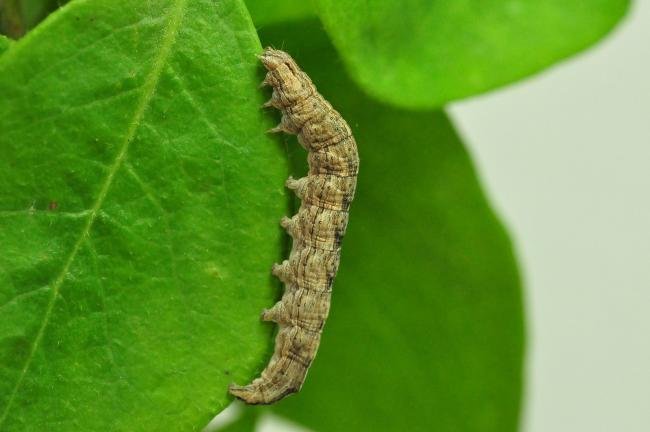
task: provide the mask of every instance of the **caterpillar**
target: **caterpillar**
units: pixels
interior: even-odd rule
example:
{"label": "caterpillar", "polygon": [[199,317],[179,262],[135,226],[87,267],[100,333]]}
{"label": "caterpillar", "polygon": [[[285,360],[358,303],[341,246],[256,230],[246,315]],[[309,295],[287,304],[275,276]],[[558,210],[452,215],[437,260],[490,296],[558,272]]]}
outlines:
{"label": "caterpillar", "polygon": [[294,241],[289,259],[273,266],[272,271],[285,285],[283,296],[271,309],[263,310],[262,320],[275,322],[279,325],[273,356],[259,377],[246,386],[230,385],[229,392],[249,404],[270,404],[300,390],[319,346],[322,329],[328,315],[333,281],[339,266],[341,242],[347,228],[349,207],[355,192],[359,162],[356,144],[349,126],[337,111],[320,95],[309,77],[286,52],[267,47],[259,57],[268,72],[262,84],[272,86],[272,98],[263,106],[277,108],[283,113],[280,124],[269,131],[296,134],[299,142],[308,152],[309,171],[307,176],[296,180],[291,177],[285,183],[301,200],[299,211],[291,218],[284,217],[280,222]]}

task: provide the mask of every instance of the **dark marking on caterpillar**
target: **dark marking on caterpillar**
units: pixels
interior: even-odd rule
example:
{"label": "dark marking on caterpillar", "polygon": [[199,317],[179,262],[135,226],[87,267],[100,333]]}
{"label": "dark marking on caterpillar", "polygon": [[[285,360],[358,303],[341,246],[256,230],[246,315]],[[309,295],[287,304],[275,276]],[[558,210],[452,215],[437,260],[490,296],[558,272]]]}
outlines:
{"label": "dark marking on caterpillar", "polygon": [[263,320],[276,322],[279,326],[273,355],[260,377],[245,386],[230,385],[230,393],[250,404],[270,404],[300,390],[319,346],[321,332],[329,312],[332,284],[340,261],[340,244],[348,223],[348,208],[354,196],[359,163],[356,144],[349,126],[341,116],[317,91],[311,80],[288,54],[279,50],[266,48],[260,58],[268,72],[262,84],[273,87],[272,97],[264,106],[278,108],[282,113],[281,123],[270,131],[297,134],[299,143],[309,152],[309,171],[306,177],[296,180],[290,177],[285,184],[303,201],[295,217],[282,219],[281,224],[293,238],[293,246],[288,260],[273,266],[273,274],[286,284],[282,299],[271,308],[262,313]]}

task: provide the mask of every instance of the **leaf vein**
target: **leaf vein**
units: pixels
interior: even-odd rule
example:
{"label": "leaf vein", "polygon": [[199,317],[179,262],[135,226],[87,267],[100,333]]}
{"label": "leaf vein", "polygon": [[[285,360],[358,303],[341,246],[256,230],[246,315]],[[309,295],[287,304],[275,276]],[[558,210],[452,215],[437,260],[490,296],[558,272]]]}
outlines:
{"label": "leaf vein", "polygon": [[0,427],[6,422],[14,402],[41,342],[58,298],[62,286],[79,251],[89,235],[95,220],[104,202],[115,177],[127,156],[130,144],[133,140],[150,103],[155,94],[157,86],[173,46],[184,15],[187,0],[176,0],[169,14],[168,21],[163,34],[159,52],[153,63],[152,68],[145,81],[142,94],[135,109],[132,120],[113,164],[100,190],[97,198],[85,225],[62,269],[52,286],[52,295],[45,312],[42,323],[33,342],[32,347],[0,418]]}
{"label": "leaf vein", "polygon": [[70,106],[63,108],[59,107],[57,112],[29,123],[23,127],[19,128],[15,127],[11,124],[7,125],[6,137],[11,137],[27,130],[34,130],[36,127],[72,114],[75,114],[80,111],[86,111],[92,108],[100,108],[105,104],[118,101],[129,96],[135,92],[141,91],[142,87],[138,86],[116,93],[104,98],[100,98],[78,105]]}
{"label": "leaf vein", "polygon": [[87,210],[76,212],[59,212],[48,210],[39,210],[32,208],[29,209],[12,211],[6,210],[0,212],[0,218],[5,218],[28,215],[29,216],[41,215],[52,216],[62,218],[75,219],[79,219],[90,215],[91,210]]}
{"label": "leaf vein", "polygon": [[0,313],[6,308],[15,303],[23,299],[25,299],[37,294],[42,291],[48,290],[49,285],[45,285],[17,295],[12,298],[5,303],[0,306]]}
{"label": "leaf vein", "polygon": [[192,108],[196,111],[200,118],[208,128],[213,135],[222,143],[239,152],[243,150],[224,138],[219,132],[213,123],[209,119],[206,113],[201,106],[196,100],[192,94],[187,88],[180,77],[180,75],[175,72],[174,68],[170,64],[169,68],[172,73],[172,77],[179,87],[182,93]]}

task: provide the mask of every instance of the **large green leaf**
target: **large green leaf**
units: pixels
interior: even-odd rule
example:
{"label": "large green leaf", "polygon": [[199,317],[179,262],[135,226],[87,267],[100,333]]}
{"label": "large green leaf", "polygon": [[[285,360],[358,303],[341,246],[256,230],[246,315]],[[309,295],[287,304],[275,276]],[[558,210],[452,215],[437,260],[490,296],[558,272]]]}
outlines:
{"label": "large green leaf", "polygon": [[272,304],[278,288],[268,269],[280,257],[285,239],[277,223],[288,205],[283,185],[288,169],[283,150],[263,133],[270,125],[260,107],[263,97],[257,87],[262,77],[255,55],[261,48],[243,3],[237,0],[150,0],[78,0],[57,12],[0,57],[0,366],[0,431],[197,431],[232,399],[227,394],[228,382],[247,382],[262,367],[271,347],[271,326],[259,324],[259,310]]}
{"label": "large green leaf", "polygon": [[[301,393],[278,404],[275,410],[317,431],[384,431],[505,432],[517,429],[522,383],[523,330],[520,282],[509,239],[484,198],[469,157],[444,112],[437,111],[419,113],[382,106],[365,96],[348,81],[314,21],[295,28],[270,29],[262,34],[262,42],[284,47],[293,52],[321,90],[352,125],[359,147],[361,161],[357,197],[351,209],[349,231],[343,243],[341,269],[335,285],[331,312],[318,355]],[[305,155],[298,151],[297,160],[304,164]],[[304,168],[295,170],[294,175],[303,174]]]}
{"label": "large green leaf", "polygon": [[449,101],[483,92],[525,77],[585,48],[606,34],[623,16],[628,6],[628,0],[406,0],[401,1],[317,0],[322,20],[353,78],[370,94],[382,100],[409,107],[437,107]]}

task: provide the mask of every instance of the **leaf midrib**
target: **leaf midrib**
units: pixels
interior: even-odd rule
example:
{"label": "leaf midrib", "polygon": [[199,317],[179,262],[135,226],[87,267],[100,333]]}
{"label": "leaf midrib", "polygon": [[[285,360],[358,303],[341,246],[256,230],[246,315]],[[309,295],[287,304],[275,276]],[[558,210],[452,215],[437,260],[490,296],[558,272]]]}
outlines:
{"label": "leaf midrib", "polygon": [[116,174],[122,165],[127,155],[130,144],[133,140],[150,103],[155,94],[156,89],[172,48],[176,40],[177,34],[185,12],[187,0],[175,0],[170,12],[167,24],[164,30],[159,52],[153,63],[152,69],[145,79],[142,95],[138,101],[126,134],[120,145],[120,149],[113,163],[110,168],[89,215],[86,223],[63,266],[52,286],[52,294],[43,316],[43,320],[34,340],[32,347],[0,418],[0,427],[5,423],[14,402],[41,342],[47,327],[62,286],[76,257],[84,242],[89,235],[98,213],[105,200]]}

